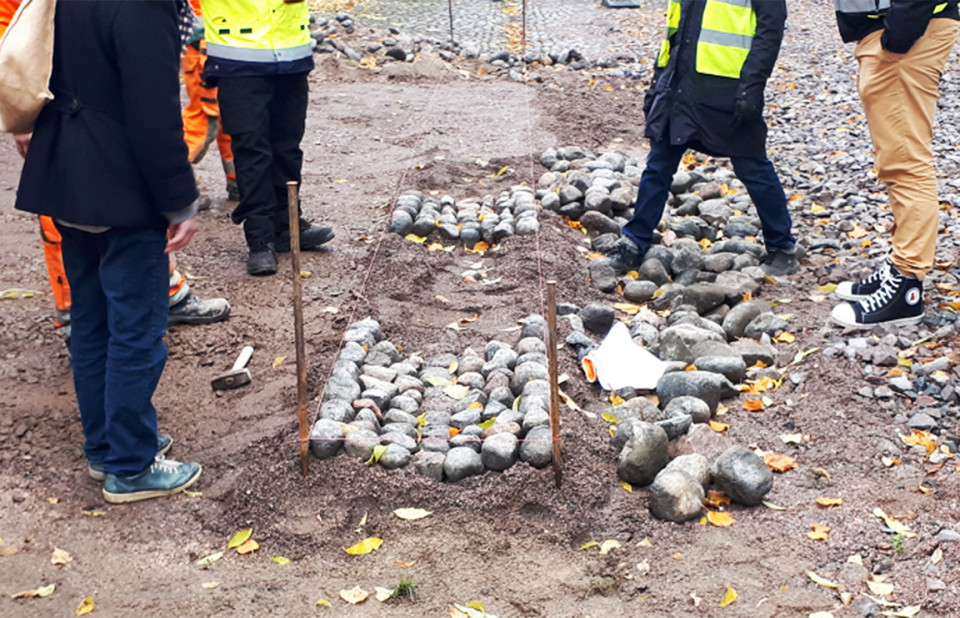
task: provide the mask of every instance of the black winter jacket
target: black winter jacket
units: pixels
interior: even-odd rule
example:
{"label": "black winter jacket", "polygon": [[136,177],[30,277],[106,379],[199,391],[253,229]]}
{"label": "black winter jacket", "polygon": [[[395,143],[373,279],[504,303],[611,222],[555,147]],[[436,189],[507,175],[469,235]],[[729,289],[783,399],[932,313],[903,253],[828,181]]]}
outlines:
{"label": "black winter jacket", "polygon": [[22,172],[15,208],[76,224],[114,227],[163,229],[169,225],[165,213],[176,213],[190,206],[198,195],[183,136],[180,109],[178,12],[175,0],[108,1],[58,0],[55,17],[55,39],[51,88],[56,98],[39,115]]}
{"label": "black winter jacket", "polygon": [[892,0],[890,8],[884,11],[877,10],[873,14],[884,14],[882,20],[868,15],[837,12],[838,29],[844,42],[858,41],[878,30],[884,30],[881,41],[883,48],[893,53],[907,53],[915,41],[923,35],[930,20],[944,18],[957,20],[960,16],[958,12],[958,0],[950,0],[946,1],[947,7],[934,15],[934,7],[944,2],[945,0]]}
{"label": "black winter jacket", "polygon": [[[765,158],[767,128],[762,116],[765,84],[774,67],[781,46],[787,10],[785,0],[751,0],[757,19],[756,32],[739,79],[700,74],[695,71],[696,47],[706,0],[681,0],[681,20],[674,36],[668,66],[656,70],[648,96],[649,110],[647,114],[645,135],[653,141],[687,146],[714,156],[736,156]],[[749,114],[737,114],[738,108],[752,110]]]}

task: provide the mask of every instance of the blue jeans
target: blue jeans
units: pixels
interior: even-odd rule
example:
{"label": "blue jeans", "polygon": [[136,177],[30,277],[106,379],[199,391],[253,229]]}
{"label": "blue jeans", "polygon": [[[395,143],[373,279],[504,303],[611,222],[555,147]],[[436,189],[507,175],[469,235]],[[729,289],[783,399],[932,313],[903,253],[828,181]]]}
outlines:
{"label": "blue jeans", "polygon": [[[642,174],[631,220],[623,227],[622,232],[637,244],[642,255],[650,248],[654,230],[661,220],[673,177],[687,149],[684,145],[676,146],[663,142],[651,142],[645,169]],[[792,222],[783,188],[771,162],[765,158],[730,157],[735,173],[744,184],[759,213],[766,249],[788,249],[796,245],[796,241],[791,232]]]}
{"label": "blue jeans", "polygon": [[153,463],[157,448],[157,412],[150,401],[165,365],[167,350],[162,338],[166,330],[169,285],[168,258],[163,252],[166,243],[164,230],[114,228],[102,233],[91,233],[60,225],[64,263],[72,294],[70,347],[75,388],[85,437],[85,455],[90,462],[102,463],[105,472],[123,476],[138,474]]}

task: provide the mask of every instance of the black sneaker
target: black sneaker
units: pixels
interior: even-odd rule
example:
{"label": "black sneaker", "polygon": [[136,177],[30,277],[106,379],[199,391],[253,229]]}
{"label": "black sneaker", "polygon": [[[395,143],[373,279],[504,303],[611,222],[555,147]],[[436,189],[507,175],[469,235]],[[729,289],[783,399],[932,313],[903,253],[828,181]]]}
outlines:
{"label": "black sneaker", "polygon": [[888,274],[882,281],[876,292],[858,301],[843,303],[833,308],[831,318],[834,322],[849,328],[869,328],[875,325],[892,326],[901,326],[919,323],[923,316],[922,282],[916,278],[905,276],[898,272],[894,266],[890,265]]}
{"label": "black sneaker", "polygon": [[844,281],[838,284],[834,294],[839,298],[843,300],[852,301],[860,300],[869,296],[877,291],[881,286],[883,282],[889,275],[892,266],[892,262],[888,256],[877,270],[858,282]]}
{"label": "black sneaker", "polygon": [[[328,227],[315,227],[310,223],[305,220],[301,219],[300,228],[300,250],[313,250],[333,239],[335,235],[332,229]],[[289,230],[285,230],[278,235],[275,245],[277,253],[286,253],[290,251],[290,239]]]}
{"label": "black sneaker", "polygon": [[230,314],[230,306],[226,299],[218,298],[203,300],[191,292],[186,298],[170,308],[168,316],[168,325],[185,324],[208,324],[226,320]]}
{"label": "black sneaker", "polygon": [[787,248],[769,248],[767,254],[762,263],[762,268],[767,275],[772,276],[784,276],[796,273],[799,270],[797,246]]}
{"label": "black sneaker", "polygon": [[272,243],[268,243],[251,249],[247,260],[247,273],[254,276],[261,276],[272,275],[276,273],[278,267],[276,255]]}

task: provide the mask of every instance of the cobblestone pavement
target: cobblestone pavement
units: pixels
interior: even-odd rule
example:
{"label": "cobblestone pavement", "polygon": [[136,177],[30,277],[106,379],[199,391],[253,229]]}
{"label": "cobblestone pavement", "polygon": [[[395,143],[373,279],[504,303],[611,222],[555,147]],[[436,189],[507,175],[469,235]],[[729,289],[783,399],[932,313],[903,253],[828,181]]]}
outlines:
{"label": "cobblestone pavement", "polygon": [[[627,25],[642,14],[650,15],[650,8],[660,0],[640,0],[648,9],[611,9],[603,7],[595,0],[526,0],[526,52],[543,53],[558,48],[572,48],[589,58],[638,57],[646,53],[633,35],[633,28]],[[476,46],[482,53],[503,49],[520,52],[523,24],[523,0],[452,0],[454,37],[462,46]],[[450,36],[450,4],[445,0],[365,0],[352,12],[363,25],[376,28],[397,27],[404,34],[427,36],[445,40]]]}

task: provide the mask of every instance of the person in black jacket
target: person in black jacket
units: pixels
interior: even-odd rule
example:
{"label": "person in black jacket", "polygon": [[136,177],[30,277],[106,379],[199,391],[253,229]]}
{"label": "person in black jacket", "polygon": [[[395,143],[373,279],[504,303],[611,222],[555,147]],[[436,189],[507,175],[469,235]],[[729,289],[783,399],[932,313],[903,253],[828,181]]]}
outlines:
{"label": "person in black jacket", "polygon": [[650,152],[641,178],[632,219],[624,226],[615,261],[621,270],[638,266],[652,242],[653,232],[661,219],[672,178],[687,149],[730,158],[737,176],[746,186],[760,217],[767,254],[765,268],[770,275],[790,274],[797,271],[796,241],[791,232],[792,223],[782,185],[765,153],[767,128],[762,116],[765,86],[779,54],[786,16],[785,0],[674,0],[669,3],[667,36],[663,43],[651,85],[644,100],[645,134],[650,140]]}
{"label": "person in black jacket", "polygon": [[891,326],[919,323],[923,317],[923,280],[933,265],[935,257],[939,208],[938,189],[932,150],[933,124],[941,75],[957,37],[958,0],[835,0],[838,27],[844,42],[857,42],[855,54],[859,68],[857,84],[870,129],[878,178],[886,184],[894,220],[891,255],[884,260],[878,269],[860,281],[844,281],[837,285],[836,295],[846,301],[833,308],[830,319],[842,326],[861,329],[883,324]]}
{"label": "person in black jacket", "polygon": [[183,5],[173,0],[127,2],[62,0],[57,3],[51,89],[56,97],[39,115],[23,167],[16,205],[18,209],[53,217],[62,236],[63,257],[72,293],[72,367],[91,477],[105,479],[103,494],[108,502],[127,502],[171,494],[190,486],[201,474],[201,466],[156,457],[170,446],[170,437],[157,431],[157,412],[150,402],[166,361],[167,350],[163,340],[168,315],[168,253],[186,246],[195,232],[197,190],[183,138],[179,101],[179,16]]}

